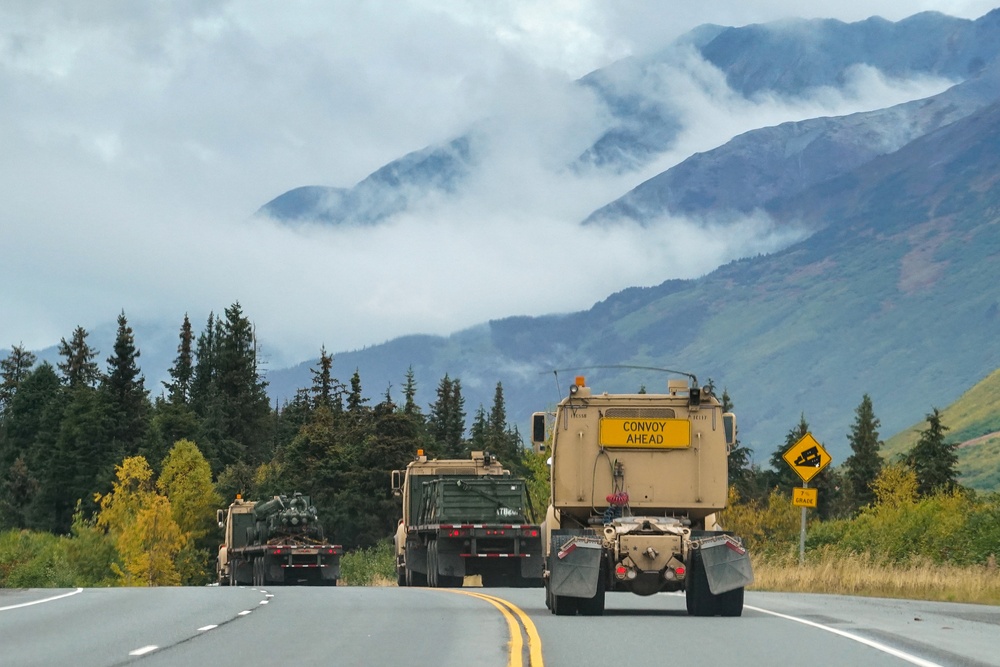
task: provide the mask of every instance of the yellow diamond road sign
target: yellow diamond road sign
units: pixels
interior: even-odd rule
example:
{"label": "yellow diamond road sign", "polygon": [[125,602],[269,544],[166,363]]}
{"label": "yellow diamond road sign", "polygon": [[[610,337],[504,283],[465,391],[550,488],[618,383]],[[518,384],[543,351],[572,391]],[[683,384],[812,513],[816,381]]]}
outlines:
{"label": "yellow diamond road sign", "polygon": [[804,482],[808,482],[831,462],[831,457],[822,446],[810,433],[806,433],[803,437],[783,454],[783,458],[800,477]]}

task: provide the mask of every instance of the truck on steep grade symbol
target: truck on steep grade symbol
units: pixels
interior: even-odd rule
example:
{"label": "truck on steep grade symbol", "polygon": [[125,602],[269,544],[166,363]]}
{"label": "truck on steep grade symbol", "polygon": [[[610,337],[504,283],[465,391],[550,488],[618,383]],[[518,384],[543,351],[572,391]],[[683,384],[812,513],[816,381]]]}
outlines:
{"label": "truck on steep grade symbol", "polygon": [[295,492],[291,497],[279,495],[262,502],[243,500],[240,494],[228,508],[217,510],[217,519],[224,534],[224,542],[220,545],[217,558],[217,580],[220,585],[310,584],[335,586],[340,575],[340,558],[343,553],[343,547],[326,542],[316,508],[311,503],[309,497]]}
{"label": "truck on steep grade symbol", "polygon": [[647,596],[663,591],[685,591],[688,614],[699,616],[741,616],[745,587],[754,581],[748,553],[741,540],[718,526],[715,514],[725,508],[728,495],[728,451],[735,443],[735,415],[723,412],[718,398],[699,386],[694,375],[647,368],[683,375],[690,379],[668,379],[666,393],[595,394],[579,376],[551,415],[535,412],[532,421],[532,440],[537,452],[550,445],[550,504],[542,527],[546,605],[555,615],[603,615],[607,591],[624,591]]}
{"label": "truck on steep grade symbol", "polygon": [[460,587],[468,575],[481,575],[483,586],[540,586],[542,574],[540,527],[529,521],[527,488],[524,480],[513,477],[495,458],[484,452],[472,452],[470,459],[430,459],[419,449],[417,456],[405,469],[391,472],[393,492],[402,499],[402,514],[394,539],[398,586]]}

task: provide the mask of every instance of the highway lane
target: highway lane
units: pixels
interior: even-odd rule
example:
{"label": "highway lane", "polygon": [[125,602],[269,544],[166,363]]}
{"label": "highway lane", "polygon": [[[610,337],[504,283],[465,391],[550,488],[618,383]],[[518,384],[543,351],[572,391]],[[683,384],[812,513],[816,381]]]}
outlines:
{"label": "highway lane", "polygon": [[[862,666],[904,665],[981,667],[1000,664],[1000,607],[810,595],[747,593],[747,607],[742,618],[693,618],[686,614],[683,596],[663,594],[645,598],[624,594],[608,594],[605,617],[554,617],[545,609],[542,589],[462,589],[464,594],[434,589],[276,587],[272,589],[212,588],[91,589],[33,606],[13,606],[72,591],[0,591],[0,665],[199,665],[298,664],[450,666],[522,664],[533,667],[579,667],[597,664],[755,665]],[[468,593],[479,593],[509,601],[529,619],[521,622],[513,609],[503,613],[496,605]],[[511,660],[510,618],[524,648]],[[533,664],[530,649],[540,641],[542,647]],[[150,651],[141,657],[129,653],[145,648]]]}
{"label": "highway lane", "polygon": [[84,589],[73,595],[57,597],[72,591],[60,590],[5,591],[0,592],[0,665],[20,667],[62,665],[100,667],[126,663],[130,658],[130,653],[151,645],[172,645],[199,635],[199,628],[211,625],[223,625],[240,618],[242,612],[256,609],[269,599],[257,590],[236,588],[224,595],[210,595],[210,589],[184,588]]}

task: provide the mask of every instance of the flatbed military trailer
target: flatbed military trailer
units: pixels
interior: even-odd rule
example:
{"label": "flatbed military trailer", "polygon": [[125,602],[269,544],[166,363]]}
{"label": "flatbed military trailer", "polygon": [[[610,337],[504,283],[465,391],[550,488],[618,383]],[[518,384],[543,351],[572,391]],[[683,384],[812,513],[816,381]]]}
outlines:
{"label": "flatbed military trailer", "polygon": [[326,542],[314,507],[310,503],[308,497],[297,493],[290,497],[282,495],[263,502],[247,501],[238,496],[228,508],[217,510],[217,518],[224,533],[224,542],[220,545],[217,560],[217,578],[219,585],[309,584],[335,586],[340,575],[340,558],[343,553],[343,547]]}
{"label": "flatbed military trailer", "polygon": [[697,385],[695,376],[682,373],[693,381],[668,379],[666,393],[597,394],[578,376],[551,416],[541,412],[533,415],[532,438],[536,451],[551,446],[550,504],[542,527],[546,605],[556,615],[603,615],[607,591],[624,591],[646,596],[665,591],[685,591],[688,613],[698,616],[738,616],[742,613],[744,590],[753,580],[749,557],[741,539],[721,529],[715,514],[725,508],[728,495],[728,451],[735,442],[735,415],[723,412],[719,399]]}
{"label": "flatbed military trailer", "polygon": [[416,459],[403,470],[392,471],[393,491],[403,499],[403,517],[399,522],[395,538],[397,581],[400,586],[462,587],[465,576],[481,575],[483,586],[540,586],[542,571],[540,526],[529,522],[527,510],[527,490],[524,480],[511,477],[494,458],[480,452],[473,452],[471,459],[447,460],[430,460],[419,451]]}

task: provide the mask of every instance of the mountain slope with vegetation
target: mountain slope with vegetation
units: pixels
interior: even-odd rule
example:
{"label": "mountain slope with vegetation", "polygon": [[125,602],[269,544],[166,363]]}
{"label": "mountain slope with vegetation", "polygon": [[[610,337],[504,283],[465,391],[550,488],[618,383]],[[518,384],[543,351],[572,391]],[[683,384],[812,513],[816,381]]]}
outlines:
{"label": "mountain slope with vegetation", "polygon": [[[962,484],[979,490],[1000,490],[1000,368],[961,395],[958,400],[941,410],[942,423],[949,429],[946,433],[947,440],[956,444]],[[903,430],[885,441],[882,454],[888,460],[896,460],[904,456],[915,445],[921,431],[926,428],[926,421],[921,421]]]}

